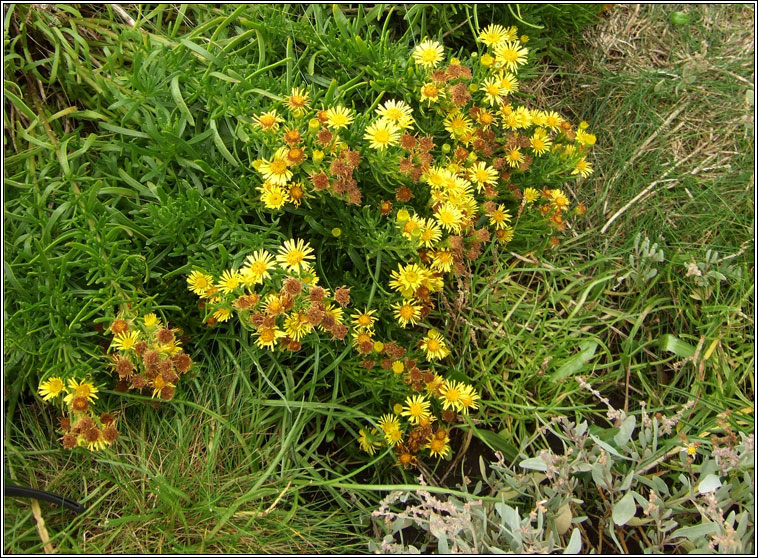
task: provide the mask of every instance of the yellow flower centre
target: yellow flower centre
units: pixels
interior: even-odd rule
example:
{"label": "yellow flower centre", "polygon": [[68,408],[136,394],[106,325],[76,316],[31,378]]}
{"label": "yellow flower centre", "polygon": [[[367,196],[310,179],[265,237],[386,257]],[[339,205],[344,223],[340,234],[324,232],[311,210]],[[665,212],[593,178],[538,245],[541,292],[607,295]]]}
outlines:
{"label": "yellow flower centre", "polygon": [[427,350],[432,353],[437,352],[440,350],[440,344],[436,339],[428,338],[427,341]]}
{"label": "yellow flower centre", "polygon": [[295,107],[299,108],[304,106],[305,104],[305,99],[303,96],[299,95],[292,95],[289,99],[289,104]]}
{"label": "yellow flower centre", "polygon": [[479,122],[483,125],[487,125],[492,123],[493,121],[493,116],[489,113],[485,112],[481,112],[478,118]]}
{"label": "yellow flower centre", "polygon": [[446,392],[444,398],[451,402],[455,402],[459,400],[460,398],[460,393],[458,389],[450,387]]}
{"label": "yellow flower centre", "polygon": [[194,282],[194,286],[199,289],[207,289],[209,286],[209,282],[205,276],[200,276],[196,278]]}
{"label": "yellow flower centre", "polygon": [[390,108],[385,111],[384,117],[389,120],[394,121],[398,121],[402,119],[404,115],[402,110],[395,108]]}
{"label": "yellow flower centre", "polygon": [[259,120],[262,126],[266,127],[270,127],[274,125],[276,121],[275,117],[267,114],[260,117]]}
{"label": "yellow flower centre", "polygon": [[420,278],[418,273],[414,271],[406,271],[404,275],[404,281],[409,284],[415,284],[419,282]]}
{"label": "yellow flower centre", "polygon": [[332,125],[336,127],[341,126],[347,125],[348,121],[347,117],[345,115],[338,113],[337,113],[333,115],[331,119]]}
{"label": "yellow flower centre", "polygon": [[386,144],[390,139],[390,134],[388,130],[384,129],[380,129],[375,132],[374,137],[374,142],[381,144]]}
{"label": "yellow flower centre", "polygon": [[422,403],[413,402],[409,406],[408,412],[411,417],[418,417],[422,416],[424,411]]}
{"label": "yellow flower centre", "polygon": [[515,162],[519,161],[521,157],[521,155],[518,149],[513,149],[515,150],[511,150],[508,154],[508,159]]}
{"label": "yellow flower centre", "polygon": [[294,149],[289,150],[288,155],[287,155],[291,162],[292,161],[297,161],[302,157],[303,153],[302,149],[298,148],[292,148]]}
{"label": "yellow flower centre", "polygon": [[502,50],[500,54],[503,59],[507,62],[515,62],[518,58],[518,52],[514,49],[511,48]]}
{"label": "yellow flower centre", "polygon": [[486,90],[489,95],[492,96],[498,96],[500,92],[500,88],[496,85],[495,84],[492,84],[488,85]]}
{"label": "yellow flower centre", "polygon": [[484,183],[488,182],[489,178],[489,174],[486,170],[482,169],[478,169],[475,173],[475,177],[478,182]]}
{"label": "yellow flower centre", "polygon": [[415,315],[415,310],[413,306],[409,305],[404,305],[400,307],[399,312],[400,315],[403,319],[408,320],[412,319]]}
{"label": "yellow flower centre", "polygon": [[365,314],[361,314],[363,315],[358,316],[358,323],[363,327],[369,327],[371,324],[371,317]]}
{"label": "yellow flower centre", "polygon": [[87,384],[81,384],[76,387],[75,394],[78,396],[88,398],[91,394],[91,390],[89,385]]}
{"label": "yellow flower centre", "polygon": [[275,338],[275,333],[273,329],[263,329],[260,334],[260,339],[262,342],[267,344],[273,342]]}
{"label": "yellow flower centre", "polygon": [[431,97],[429,98],[436,97],[438,94],[438,90],[436,86],[432,84],[427,84],[423,89],[423,94],[427,97]]}
{"label": "yellow flower centre", "polygon": [[434,63],[438,57],[438,52],[434,49],[430,48],[424,50],[421,54],[421,60],[426,63]]}
{"label": "yellow flower centre", "polygon": [[295,266],[302,262],[304,258],[305,254],[301,251],[296,249],[292,249],[286,256],[287,263],[291,266]]}
{"label": "yellow flower centre", "polygon": [[279,158],[275,158],[270,165],[271,172],[274,174],[279,175],[286,173],[287,169],[287,164],[285,160]]}

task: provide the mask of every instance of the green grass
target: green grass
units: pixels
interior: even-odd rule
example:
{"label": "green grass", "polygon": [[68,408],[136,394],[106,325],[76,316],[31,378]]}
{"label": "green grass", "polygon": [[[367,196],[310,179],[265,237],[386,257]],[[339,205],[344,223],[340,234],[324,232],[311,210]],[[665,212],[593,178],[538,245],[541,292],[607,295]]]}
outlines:
{"label": "green grass", "polygon": [[[389,458],[365,456],[355,444],[357,430],[386,403],[380,389],[393,390],[376,377],[364,378],[337,345],[283,364],[267,356],[258,361],[234,334],[204,329],[182,282],[192,266],[227,266],[276,230],[313,234],[335,258],[321,264],[326,280],[340,281],[335,269],[357,268],[348,278],[358,284],[361,265],[373,273],[383,241],[360,238],[373,227],[370,213],[347,236],[360,261],[318,229],[342,223],[303,224],[295,214],[277,218],[247,210],[253,195],[239,161],[255,159],[255,145],[238,152],[245,119],[296,83],[313,83],[366,108],[382,90],[389,95],[412,94],[400,56],[424,34],[445,34],[466,49],[467,10],[371,11],[342,18],[328,8],[252,7],[244,13],[202,6],[162,7],[129,9],[138,27],[130,30],[113,8],[15,8],[6,22],[6,85],[10,110],[6,112],[5,285],[14,295],[6,300],[6,479],[81,500],[89,510],[79,516],[41,505],[51,544],[57,551],[82,553],[223,552],[362,552],[373,533],[368,516],[391,484],[416,485],[416,472],[397,469]],[[636,413],[642,400],[654,411],[697,400],[680,433],[692,439],[716,427],[716,415],[730,409],[732,426],[752,432],[754,388],[754,207],[751,7],[685,6],[692,23],[679,28],[668,21],[669,6],[617,6],[596,26],[584,29],[585,43],[567,43],[525,88],[541,106],[555,108],[576,122],[587,119],[598,138],[593,163],[596,173],[570,192],[589,211],[553,252],[534,251],[518,240],[496,254],[487,252],[474,272],[446,292],[436,324],[451,342],[449,376],[472,381],[482,394],[484,411],[460,428],[481,439],[463,459],[463,469],[474,479],[487,446],[513,459],[536,438],[537,418],[562,414],[604,422],[604,410],[573,381],[582,374],[615,405]],[[55,428],[57,411],[32,395],[42,371],[98,367],[102,357],[96,326],[124,300],[153,305],[192,334],[193,357],[201,364],[173,401],[154,408],[145,398],[106,392],[102,399],[118,409],[121,436],[112,449],[95,454],[60,449]],[[27,500],[7,500],[4,551],[38,553],[45,550]],[[651,281],[634,281],[629,257],[639,233],[658,243],[666,256]],[[709,249],[719,251],[727,280],[700,289],[687,274],[687,264],[703,262]],[[551,31],[533,30],[535,47],[545,49],[564,21],[522,8],[524,20]],[[443,462],[426,473],[432,485],[447,477],[451,489],[460,465]],[[483,11],[476,13],[481,26],[513,16]],[[369,50],[353,37],[381,46]]]}

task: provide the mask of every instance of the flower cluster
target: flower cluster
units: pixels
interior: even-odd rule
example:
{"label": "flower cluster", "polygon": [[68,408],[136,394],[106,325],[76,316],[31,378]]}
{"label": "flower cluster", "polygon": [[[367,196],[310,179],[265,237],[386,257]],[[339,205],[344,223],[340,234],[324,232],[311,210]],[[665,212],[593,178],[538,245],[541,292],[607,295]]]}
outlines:
{"label": "flower cluster", "polygon": [[301,350],[304,340],[317,336],[318,332],[329,333],[332,339],[345,339],[349,329],[344,323],[344,308],[350,304],[349,288],[341,287],[332,292],[318,285],[319,279],[312,266],[313,248],[301,239],[291,239],[283,242],[275,256],[263,248],[246,257],[244,266],[239,269],[225,270],[219,278],[194,269],[187,279],[189,289],[202,298],[200,304],[206,313],[206,322],[210,325],[228,321],[235,312],[243,328],[254,331],[257,347],[273,350],[278,344],[280,349],[295,352]]}
{"label": "flower cluster", "polygon": [[58,400],[67,412],[59,420],[59,429],[63,434],[61,440],[64,448],[86,447],[91,450],[99,450],[113,443],[119,434],[115,425],[116,417],[109,413],[96,414],[93,407],[99,390],[92,382],[87,379],[81,381],[70,377],[66,383],[61,377],[54,376],[48,378],[40,383],[38,390],[39,395],[47,402]]}
{"label": "flower cluster", "polygon": [[181,376],[187,373],[193,365],[191,357],[183,351],[180,340],[176,336],[182,332],[175,328],[171,329],[164,325],[155,313],[148,313],[143,316],[128,308],[120,314],[111,324],[109,330],[114,335],[109,348],[111,364],[119,379],[116,390],[125,392],[131,390],[146,391],[154,397],[170,401],[174,396],[176,386]]}
{"label": "flower cluster", "polygon": [[[314,112],[310,107],[309,93],[303,89],[294,88],[289,96],[285,97],[284,104],[288,110],[286,121],[275,109],[253,116],[254,127],[261,132],[266,146],[272,153],[270,157],[255,160],[252,165],[264,182],[259,188],[260,200],[265,208],[271,210],[280,210],[287,204],[298,206],[315,192],[326,191],[350,205],[361,205],[362,195],[353,174],[361,159],[358,151],[349,150],[339,136],[340,130],[345,129],[354,121],[354,114],[352,110],[340,105]],[[282,131],[278,125],[287,122]],[[314,116],[306,122],[306,115]]]}

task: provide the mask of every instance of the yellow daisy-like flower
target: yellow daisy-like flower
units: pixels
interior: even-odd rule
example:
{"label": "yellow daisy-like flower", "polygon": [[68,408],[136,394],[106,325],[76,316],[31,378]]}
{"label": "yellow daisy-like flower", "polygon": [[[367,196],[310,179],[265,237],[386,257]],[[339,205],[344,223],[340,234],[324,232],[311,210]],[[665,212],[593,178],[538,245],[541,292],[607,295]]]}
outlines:
{"label": "yellow daisy-like flower", "polygon": [[160,324],[160,321],[155,313],[148,313],[143,318],[145,326],[149,328],[155,327],[155,326]]}
{"label": "yellow daisy-like flower", "polygon": [[547,113],[541,110],[532,110],[531,112],[532,124],[539,127],[545,126],[546,121],[547,117]]}
{"label": "yellow daisy-like flower", "polygon": [[392,414],[384,414],[379,420],[377,424],[381,430],[385,433],[395,430],[400,430],[400,422],[397,416]]}
{"label": "yellow daisy-like flower", "polygon": [[403,101],[389,100],[377,107],[376,112],[381,118],[393,123],[400,128],[407,128],[413,123],[412,112],[412,108]]}
{"label": "yellow daisy-like flower", "polygon": [[425,84],[421,87],[420,94],[420,102],[427,101],[430,103],[438,103],[442,99],[444,99],[445,95],[444,91],[431,82]]}
{"label": "yellow daisy-like flower", "polygon": [[495,121],[495,114],[483,109],[478,112],[476,117],[477,123],[481,125],[484,130],[488,129]]}
{"label": "yellow daisy-like flower", "polygon": [[444,458],[448,456],[451,450],[449,443],[449,438],[446,434],[441,438],[436,436],[432,436],[424,447],[425,449],[429,449],[432,457]]}
{"label": "yellow daisy-like flower", "polygon": [[[394,315],[400,325],[404,328],[410,323],[410,324],[415,326],[420,318],[421,306],[416,304],[410,299],[406,299],[399,303],[394,303],[392,307],[394,311]],[[400,362],[401,368],[402,366],[402,362]],[[395,367],[393,363],[393,371]]]}
{"label": "yellow daisy-like flower", "polygon": [[514,112],[515,117],[517,121],[519,128],[525,128],[529,127],[532,121],[531,116],[531,111],[526,107],[521,106],[517,108]]}
{"label": "yellow daisy-like flower", "polygon": [[585,145],[590,146],[594,145],[596,141],[596,136],[593,134],[585,132],[583,129],[579,129],[576,131],[575,140]]}
{"label": "yellow daisy-like flower", "polygon": [[438,208],[434,215],[435,218],[441,227],[450,232],[456,233],[460,232],[463,222],[463,215],[459,208],[450,202],[445,202],[442,206]]}
{"label": "yellow daisy-like flower", "polygon": [[68,381],[68,387],[67,391],[68,393],[64,399],[64,400],[68,405],[74,397],[82,397],[91,402],[95,399],[97,399],[98,388],[94,386],[91,382],[85,381],[78,382],[75,378],[70,378]]}
{"label": "yellow daisy-like flower", "polygon": [[427,277],[427,270],[416,264],[412,263],[405,266],[398,264],[398,270],[391,271],[391,279],[389,283],[390,287],[401,292],[405,296],[410,296],[422,285],[422,281]]}
{"label": "yellow daisy-like flower", "polygon": [[560,127],[563,122],[563,118],[555,111],[551,111],[544,114],[544,125],[554,131],[559,131]]}
{"label": "yellow daisy-like flower", "polygon": [[378,438],[379,432],[373,427],[369,433],[363,429],[359,429],[359,433],[358,442],[362,450],[371,455],[375,454],[377,448],[381,447],[381,442]]}
{"label": "yellow daisy-like flower", "polygon": [[398,145],[400,138],[400,130],[393,122],[380,118],[367,127],[363,138],[369,142],[369,146],[373,149],[383,150],[389,146]]}
{"label": "yellow daisy-like flower", "polygon": [[473,129],[471,121],[465,116],[460,113],[456,113],[447,116],[444,121],[445,128],[451,135],[455,139],[459,139],[472,131]]}
{"label": "yellow daisy-like flower", "polygon": [[451,271],[454,263],[453,253],[449,250],[435,250],[429,254],[432,259],[431,266],[432,269],[445,273]]}
{"label": "yellow daisy-like flower", "polygon": [[225,294],[231,293],[240,286],[241,280],[239,272],[236,270],[225,270],[222,274],[216,286]]}
{"label": "yellow daisy-like flower", "polygon": [[367,310],[364,312],[359,312],[353,315],[352,318],[353,325],[359,330],[369,330],[373,329],[373,326],[377,319],[377,318],[372,315],[375,314],[376,310]]}
{"label": "yellow daisy-like flower", "polygon": [[507,152],[506,157],[506,161],[509,166],[514,168],[519,166],[524,161],[524,157],[519,148],[514,147]]}
{"label": "yellow daisy-like flower", "polygon": [[497,239],[500,243],[505,244],[509,242],[513,239],[514,235],[514,229],[509,225],[501,229],[496,230]]}
{"label": "yellow daisy-like flower", "polygon": [[424,219],[420,228],[419,239],[418,237],[419,244],[427,248],[430,248],[440,240],[442,232],[440,227],[433,219],[429,218],[430,219]]}
{"label": "yellow daisy-like flower", "polygon": [[569,204],[569,200],[563,191],[559,189],[554,189],[550,191],[551,199],[553,204],[559,211],[563,212],[568,208]]}
{"label": "yellow daisy-like flower", "polygon": [[[341,307],[333,305],[332,303],[327,303],[324,309],[324,313],[330,315],[334,319],[336,324],[343,324],[343,311]],[[318,327],[323,331],[325,331],[322,325]]]}
{"label": "yellow daisy-like flower", "polygon": [[419,424],[419,422],[427,419],[431,416],[430,409],[431,405],[422,394],[418,394],[414,396],[408,396],[406,399],[401,416],[407,416],[410,424]]}
{"label": "yellow daisy-like flower", "polygon": [[309,106],[309,94],[305,89],[297,88],[292,88],[290,95],[285,97],[284,100],[285,105],[296,118],[302,116]]}
{"label": "yellow daisy-like flower", "polygon": [[265,311],[267,315],[275,316],[284,313],[284,308],[281,297],[276,293],[269,293],[266,297],[264,303]]}
{"label": "yellow daisy-like flower", "polygon": [[273,111],[265,112],[260,115],[253,115],[254,127],[259,128],[267,132],[274,131],[279,128],[279,123],[284,121],[278,114],[276,110],[271,110]]}
{"label": "yellow daisy-like flower", "polygon": [[220,322],[225,322],[229,320],[232,314],[230,309],[226,307],[223,307],[216,310],[213,314],[213,318]]}
{"label": "yellow daisy-like flower", "polygon": [[518,91],[519,83],[516,77],[512,73],[508,72],[504,72],[497,75],[498,84],[501,90],[501,95],[507,95],[514,92]]}
{"label": "yellow daisy-like flower", "polygon": [[266,209],[279,210],[291,200],[288,189],[277,184],[266,182],[263,186],[258,189],[261,193],[260,199]]}
{"label": "yellow daisy-like flower", "polygon": [[285,319],[284,328],[287,335],[294,340],[298,341],[313,330],[313,327],[308,320],[307,316],[305,314],[298,312],[294,312]]}
{"label": "yellow daisy-like flower", "polygon": [[480,161],[473,164],[468,170],[470,180],[476,184],[478,193],[482,191],[486,185],[495,185],[498,179],[498,172],[494,168],[489,166],[484,161]]}
{"label": "yellow daisy-like flower", "polygon": [[477,39],[480,42],[484,44],[488,47],[496,47],[508,41],[512,41],[516,36],[510,30],[506,30],[502,25],[491,24],[481,31]]}
{"label": "yellow daisy-like flower", "polygon": [[[403,362],[399,360],[397,360],[392,363],[392,369],[395,374],[400,374],[404,372],[405,368]],[[396,414],[402,411],[402,405],[400,411],[398,411],[395,407],[395,412]]]}
{"label": "yellow daisy-like flower", "polygon": [[273,267],[274,257],[265,250],[261,249],[246,257],[245,266],[241,268],[240,273],[242,282],[245,286],[250,287],[258,283],[262,283],[266,279],[271,279],[269,272]]}
{"label": "yellow daisy-like flower", "polygon": [[213,284],[213,278],[210,276],[194,269],[187,278],[188,287],[190,291],[198,295],[203,295]]}
{"label": "yellow daisy-like flower", "polygon": [[583,177],[588,177],[593,171],[591,164],[587,162],[585,158],[582,158],[576,163],[574,168],[570,174],[574,175],[578,174]]}
{"label": "yellow daisy-like flower", "polygon": [[292,178],[293,174],[289,167],[286,148],[280,148],[269,162],[269,160],[264,159],[257,170],[263,175],[264,179],[276,185],[285,186],[290,179]]}
{"label": "yellow daisy-like flower", "polygon": [[62,379],[58,377],[51,377],[39,384],[38,391],[39,394],[46,402],[58,396],[64,389],[64,383]]}
{"label": "yellow daisy-like flower", "polygon": [[491,106],[496,104],[499,105],[503,103],[503,97],[506,93],[500,85],[500,80],[496,77],[491,77],[484,80],[481,85],[481,89],[484,93],[486,102]]}
{"label": "yellow daisy-like flower", "polygon": [[523,198],[526,203],[530,204],[536,201],[540,197],[540,193],[536,188],[529,187],[524,190]]}
{"label": "yellow daisy-like flower", "polygon": [[291,272],[305,271],[310,263],[308,260],[312,260],[316,257],[313,254],[314,250],[305,242],[301,239],[291,239],[284,242],[283,246],[279,248],[276,258],[277,263],[284,269]]}
{"label": "yellow daisy-like flower", "polygon": [[354,121],[354,117],[351,112],[351,110],[339,104],[337,107],[331,108],[326,111],[327,121],[327,126],[334,129],[345,128]]}
{"label": "yellow daisy-like flower", "polygon": [[472,386],[464,384],[458,384],[461,388],[461,392],[459,396],[459,411],[463,414],[468,414],[469,409],[478,409],[477,401],[481,398]]}
{"label": "yellow daisy-like flower", "polygon": [[496,207],[496,208],[490,215],[489,223],[497,229],[503,229],[509,225],[511,219],[511,215],[509,211],[501,204]]}
{"label": "yellow daisy-like flower", "polygon": [[397,429],[386,432],[384,436],[387,443],[390,447],[394,446],[398,443],[402,441],[403,437],[403,433],[399,428]]}
{"label": "yellow daisy-like flower", "polygon": [[537,128],[530,140],[530,144],[533,151],[538,155],[542,155],[548,152],[552,146],[552,142],[547,133],[543,128]]}
{"label": "yellow daisy-like flower", "polygon": [[444,409],[453,408],[459,411],[461,406],[460,400],[462,392],[463,394],[465,384],[460,383],[453,380],[445,380],[443,384],[440,387],[440,398]]}
{"label": "yellow daisy-like flower", "polygon": [[425,40],[414,49],[412,56],[416,64],[420,65],[426,68],[435,68],[443,58],[443,47],[439,42],[430,40]]}
{"label": "yellow daisy-like flower", "polygon": [[136,331],[130,331],[121,333],[115,335],[111,345],[112,348],[122,351],[132,350],[139,340],[139,333]]}
{"label": "yellow daisy-like flower", "polygon": [[518,69],[519,66],[526,63],[526,57],[528,53],[528,49],[522,46],[517,41],[507,41],[497,46],[494,50],[496,62],[499,66],[505,66],[509,71],[514,72]]}
{"label": "yellow daisy-like flower", "polygon": [[435,330],[429,330],[426,336],[421,343],[421,349],[425,351],[428,359],[441,359],[446,357],[450,352],[445,343],[444,338],[440,333]]}
{"label": "yellow daisy-like flower", "polygon": [[261,348],[273,348],[277,340],[287,335],[285,333],[274,326],[275,327],[260,327],[257,331],[258,338],[256,340],[256,344]]}

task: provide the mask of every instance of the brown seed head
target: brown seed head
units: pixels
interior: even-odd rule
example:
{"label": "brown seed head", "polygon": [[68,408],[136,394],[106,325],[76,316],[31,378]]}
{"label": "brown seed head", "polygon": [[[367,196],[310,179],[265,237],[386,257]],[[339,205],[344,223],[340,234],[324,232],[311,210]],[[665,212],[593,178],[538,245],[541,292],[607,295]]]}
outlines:
{"label": "brown seed head", "polygon": [[82,396],[75,396],[71,401],[71,407],[74,411],[82,413],[87,411],[89,408],[89,404],[87,398]]}
{"label": "brown seed head", "polygon": [[77,436],[72,433],[67,433],[61,438],[64,449],[74,449],[77,445]]}
{"label": "brown seed head", "polygon": [[163,328],[157,331],[156,337],[158,342],[162,344],[167,344],[173,342],[175,338],[173,331],[167,328]]}
{"label": "brown seed head", "polygon": [[111,325],[111,331],[114,335],[125,332],[129,330],[129,325],[127,321],[119,318],[114,321]]}
{"label": "brown seed head", "polygon": [[109,425],[104,428],[103,433],[103,437],[106,442],[110,444],[114,442],[118,436],[119,432],[113,425]]}
{"label": "brown seed head", "polygon": [[350,287],[342,286],[335,290],[334,299],[341,307],[345,307],[350,304]]}
{"label": "brown seed head", "polygon": [[181,374],[185,373],[189,370],[192,365],[192,361],[189,355],[183,352],[174,356],[173,359],[174,365]]}

